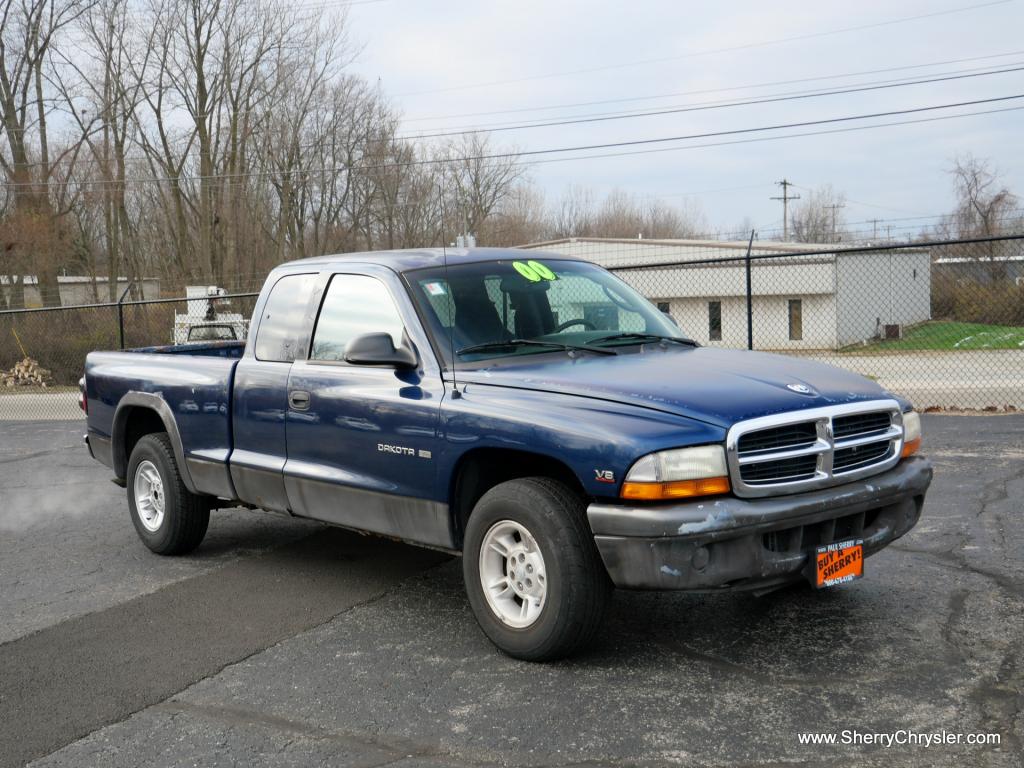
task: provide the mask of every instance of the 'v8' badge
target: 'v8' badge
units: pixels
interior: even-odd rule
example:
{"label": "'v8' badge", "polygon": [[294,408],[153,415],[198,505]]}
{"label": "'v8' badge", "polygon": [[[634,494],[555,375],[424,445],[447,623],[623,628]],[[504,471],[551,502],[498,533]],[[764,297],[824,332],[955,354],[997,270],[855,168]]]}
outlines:
{"label": "'v8' badge", "polygon": [[610,470],[595,469],[595,478],[597,482],[608,483],[615,483],[614,471]]}

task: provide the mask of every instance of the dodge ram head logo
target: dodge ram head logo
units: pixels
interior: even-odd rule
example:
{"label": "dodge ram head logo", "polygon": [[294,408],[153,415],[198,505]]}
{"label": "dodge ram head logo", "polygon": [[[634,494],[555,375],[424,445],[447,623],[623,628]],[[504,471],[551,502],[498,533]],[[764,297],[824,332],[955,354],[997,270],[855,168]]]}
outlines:
{"label": "dodge ram head logo", "polygon": [[810,387],[806,385],[798,383],[786,384],[787,389],[802,394],[814,394],[814,390]]}

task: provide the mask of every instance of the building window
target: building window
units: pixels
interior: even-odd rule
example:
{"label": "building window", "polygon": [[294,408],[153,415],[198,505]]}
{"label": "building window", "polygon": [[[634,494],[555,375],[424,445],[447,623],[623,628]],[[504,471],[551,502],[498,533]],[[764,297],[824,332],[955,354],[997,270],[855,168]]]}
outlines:
{"label": "building window", "polygon": [[798,299],[790,299],[788,302],[788,317],[789,339],[796,341],[802,340],[802,300]]}
{"label": "building window", "polygon": [[619,312],[617,307],[605,305],[583,306],[583,320],[591,327],[597,330],[619,330]]}
{"label": "building window", "polygon": [[666,301],[667,302],[657,302],[657,309],[661,312],[666,314],[670,314],[670,303]]}
{"label": "building window", "polygon": [[720,341],[722,338],[722,312],[721,301],[710,301],[708,304],[709,330],[708,335],[710,341]]}

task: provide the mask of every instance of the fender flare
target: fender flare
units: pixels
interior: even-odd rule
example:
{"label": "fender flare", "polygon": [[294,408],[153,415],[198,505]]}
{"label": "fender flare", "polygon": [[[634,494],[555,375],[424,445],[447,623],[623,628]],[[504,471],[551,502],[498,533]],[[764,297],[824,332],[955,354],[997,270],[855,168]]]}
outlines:
{"label": "fender flare", "polygon": [[160,418],[170,439],[179,473],[186,488],[193,493],[197,493],[189,468],[186,462],[181,437],[172,411],[164,399],[159,395],[137,391],[128,391],[119,402],[113,419],[112,432],[112,455],[115,475],[120,479],[126,479],[128,459],[125,442],[125,435],[128,419],[132,409],[139,408],[155,412]]}

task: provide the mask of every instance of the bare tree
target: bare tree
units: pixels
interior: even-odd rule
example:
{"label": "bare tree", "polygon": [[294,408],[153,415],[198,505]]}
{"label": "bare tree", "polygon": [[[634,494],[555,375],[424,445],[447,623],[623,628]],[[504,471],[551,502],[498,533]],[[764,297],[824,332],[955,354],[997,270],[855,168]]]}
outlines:
{"label": "bare tree", "polygon": [[[85,268],[94,278],[98,271],[97,260],[105,261],[108,286],[105,298],[116,299],[118,278],[126,274],[133,288],[137,287],[135,280],[139,277],[137,216],[133,217],[128,198],[128,176],[135,110],[140,100],[141,83],[134,77],[131,61],[138,60],[144,68],[149,51],[140,45],[127,0],[97,0],[79,19],[76,27],[79,43],[74,49],[74,55],[59,53],[60,66],[55,68],[54,82],[66,106],[66,111],[77,126],[87,145],[90,163],[81,179],[83,193],[74,213],[82,233],[79,241]],[[90,226],[90,208],[98,208],[101,226]]]}
{"label": "bare tree", "polygon": [[543,192],[530,183],[521,183],[511,191],[485,223],[481,236],[488,244],[512,246],[542,241],[550,237],[552,227],[547,214]]}
{"label": "bare tree", "polygon": [[580,187],[573,187],[562,199],[553,216],[553,232],[556,237],[581,236],[616,238],[632,238],[675,239],[696,237],[706,230],[706,221],[698,206],[693,201],[676,207],[658,199],[644,200],[619,189],[612,190],[595,208],[592,193]]}
{"label": "bare tree", "polygon": [[834,243],[843,240],[846,224],[842,211],[845,205],[845,195],[833,189],[832,185],[826,184],[810,191],[804,195],[800,202],[794,205],[790,214],[790,231],[792,239],[796,242],[813,243]]}
{"label": "bare tree", "polygon": [[[1019,198],[1002,184],[1000,174],[990,161],[968,153],[955,157],[948,171],[953,179],[956,198],[956,206],[953,213],[940,222],[937,229],[940,236],[951,236],[963,239],[992,237],[1024,226],[1024,218],[1018,212]],[[985,262],[992,279],[1001,280],[1007,276],[1007,266],[997,243],[975,243],[965,251],[976,260]]]}
{"label": "bare tree", "polygon": [[592,192],[588,188],[576,184],[564,192],[553,213],[552,236],[556,238],[591,236],[593,230],[594,205]]}
{"label": "bare tree", "polygon": [[752,231],[756,230],[756,226],[751,216],[744,216],[742,220],[727,234],[729,238],[739,240],[747,240],[750,236]]}
{"label": "bare tree", "polygon": [[40,293],[45,304],[57,306],[60,302],[57,275],[70,250],[70,236],[66,219],[68,195],[57,201],[50,194],[51,184],[76,160],[81,144],[80,136],[59,144],[53,144],[50,137],[52,48],[68,26],[91,7],[91,3],[80,0],[23,0],[4,2],[0,14],[0,109],[5,145],[0,153],[0,163],[10,191],[12,209],[5,221],[2,272],[11,280],[13,305],[23,306],[23,276],[30,263],[38,277]]}
{"label": "bare tree", "polygon": [[525,169],[516,158],[510,156],[512,150],[498,151],[487,134],[475,133],[463,136],[446,146],[445,155],[447,162],[446,175],[454,196],[453,216],[466,232],[479,234],[483,223],[524,176]]}
{"label": "bare tree", "polygon": [[[477,233],[483,242],[509,241],[549,230],[543,200],[522,184],[525,168],[483,133],[441,146],[401,137],[399,116],[379,89],[344,71],[357,51],[348,41],[345,10],[269,0],[10,0],[4,5],[0,55],[0,114],[6,143],[0,146],[0,163],[7,182],[0,191],[0,271],[7,279],[3,302],[23,305],[23,277],[29,265],[38,273],[48,301],[57,298],[56,269],[69,266],[105,280],[111,297],[120,277],[160,276],[169,291],[193,279],[246,287],[275,263],[299,256],[364,248],[432,245],[461,229]],[[47,120],[60,111],[61,141],[53,141]]]}
{"label": "bare tree", "polygon": [[955,157],[948,171],[952,177],[957,200],[950,223],[957,238],[987,237],[997,235],[1004,231],[1019,203],[1017,196],[1001,183],[1001,177],[990,161],[968,153]]}

